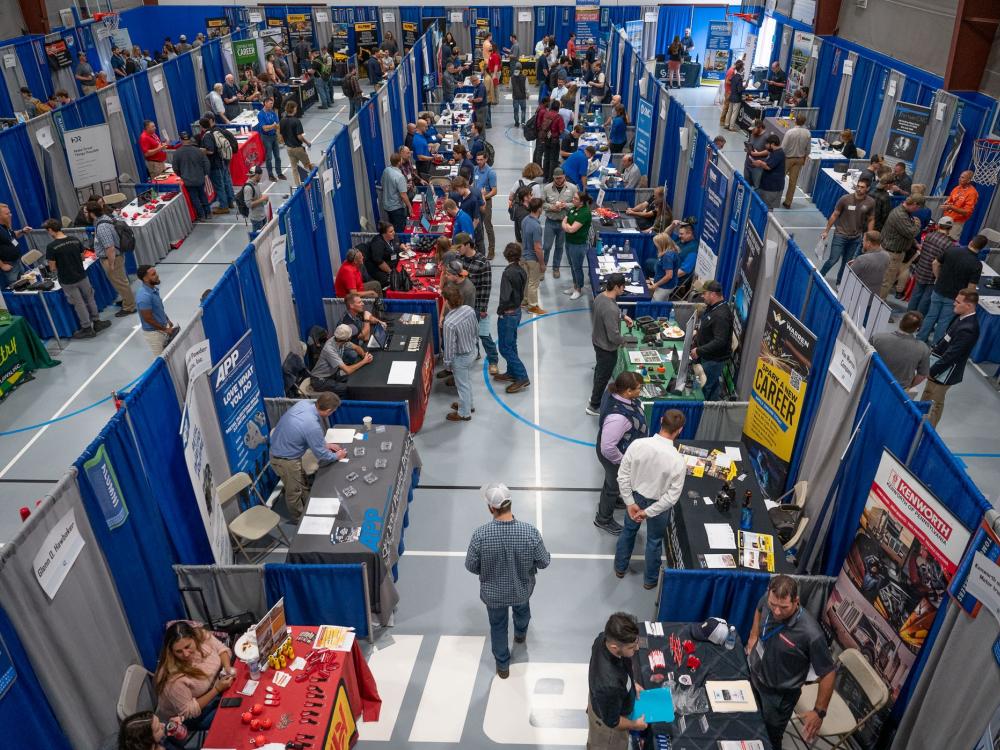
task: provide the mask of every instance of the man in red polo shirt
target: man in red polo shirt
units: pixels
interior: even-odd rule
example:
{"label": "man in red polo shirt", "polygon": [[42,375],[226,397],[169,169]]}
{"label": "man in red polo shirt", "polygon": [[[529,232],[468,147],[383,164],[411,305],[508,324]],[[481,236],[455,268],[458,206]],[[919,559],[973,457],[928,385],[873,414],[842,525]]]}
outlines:
{"label": "man in red polo shirt", "polygon": [[150,180],[165,173],[167,158],[166,150],[167,144],[156,134],[156,125],[153,121],[145,120],[143,126],[143,130],[139,135],[138,143],[145,160]]}
{"label": "man in red polo shirt", "polygon": [[[722,105],[722,110],[720,118],[720,124],[725,126],[730,107],[729,99],[731,88],[731,78],[735,70],[736,60],[725,73],[724,82],[724,97]],[[744,59],[742,57],[738,59]]]}
{"label": "man in red polo shirt", "polygon": [[351,292],[357,292],[361,297],[374,298],[381,296],[382,290],[381,284],[375,280],[365,282],[361,271],[364,261],[362,251],[353,248],[348,251],[344,262],[337,273],[335,279],[335,293],[337,297],[344,298]]}

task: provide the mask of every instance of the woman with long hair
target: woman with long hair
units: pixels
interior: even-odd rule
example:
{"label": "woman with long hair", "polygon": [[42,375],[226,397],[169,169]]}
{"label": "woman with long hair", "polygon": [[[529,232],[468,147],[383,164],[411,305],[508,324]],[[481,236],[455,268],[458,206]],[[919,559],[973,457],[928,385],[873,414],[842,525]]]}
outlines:
{"label": "woman with long hair", "polygon": [[662,232],[653,236],[653,242],[657,255],[649,287],[652,293],[652,298],[654,302],[668,301],[678,282],[679,256],[678,248],[676,244],[667,232]]}
{"label": "woman with long hair", "polygon": [[168,627],[165,633],[155,676],[155,684],[158,697],[157,714],[161,719],[177,715],[182,717],[191,729],[203,729],[210,725],[219,697],[231,686],[235,672],[231,666],[232,652],[208,631],[184,621],[177,621]]}
{"label": "woman with long hair", "polygon": [[587,257],[589,246],[589,237],[592,221],[591,206],[592,198],[588,193],[576,191],[572,199],[572,206],[562,221],[562,228],[565,233],[565,247],[571,270],[573,286],[563,291],[573,300],[580,298],[584,284],[583,261]]}
{"label": "woman with long hair", "polygon": [[597,456],[605,472],[605,477],[594,522],[595,526],[613,535],[619,535],[623,527],[613,517],[613,512],[619,503],[618,470],[624,454],[631,442],[648,434],[643,406],[639,398],[643,382],[642,377],[635,372],[623,371],[609,384],[602,400],[596,446]]}
{"label": "woman with long hair", "polygon": [[166,736],[165,725],[152,711],[141,711],[125,718],[121,723],[118,735],[118,750],[157,750],[162,747]]}
{"label": "woman with long hair", "polygon": [[627,142],[627,135],[628,117],[624,105],[620,104],[615,105],[611,120],[609,131],[609,136],[610,152],[613,154],[621,153],[624,149]]}
{"label": "woman with long hair", "polygon": [[676,81],[676,88],[681,88],[681,65],[685,49],[679,37],[676,34],[667,50],[668,58],[667,66],[668,72],[667,84],[668,88],[673,88]]}

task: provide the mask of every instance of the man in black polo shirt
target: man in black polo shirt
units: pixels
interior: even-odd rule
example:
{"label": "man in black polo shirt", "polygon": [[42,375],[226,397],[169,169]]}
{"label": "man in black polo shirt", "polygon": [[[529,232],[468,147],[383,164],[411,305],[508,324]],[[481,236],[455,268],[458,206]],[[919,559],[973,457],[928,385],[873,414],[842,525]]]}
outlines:
{"label": "man in black polo shirt", "polygon": [[780,102],[783,94],[787,86],[787,74],[782,70],[779,61],[774,61],[771,65],[767,80],[768,97],[771,101]]}
{"label": "man in black polo shirt", "polygon": [[813,616],[800,606],[797,581],[789,576],[778,573],[770,580],[767,592],[758,604],[749,638],[746,645],[752,684],[773,750],[780,750],[785,729],[811,669],[819,679],[817,698],[813,709],[801,715],[803,739],[809,744],[818,734],[833,694],[836,666],[822,629]]}
{"label": "man in black polo shirt", "polygon": [[931,264],[936,280],[931,295],[931,300],[917,338],[933,347],[943,338],[954,316],[954,303],[959,293],[964,290],[975,291],[982,274],[982,263],[978,257],[978,250],[970,246],[951,245]]}
{"label": "man in black polo shirt", "polygon": [[626,750],[629,745],[629,730],[644,730],[647,725],[643,716],[633,720],[628,718],[633,710],[636,696],[642,689],[633,679],[633,659],[638,649],[638,627],[634,616],[623,612],[617,612],[610,616],[602,633],[598,635],[593,644],[588,676],[588,732],[587,747],[605,750]]}
{"label": "man in black polo shirt", "polygon": [[72,335],[74,339],[91,338],[98,332],[111,326],[110,322],[100,320],[92,286],[83,265],[82,257],[85,249],[80,240],[63,234],[61,222],[54,219],[49,219],[42,223],[52,241],[46,246],[46,257],[49,269],[57,273],[57,278],[80,322],[80,328]]}
{"label": "man in black polo shirt", "polygon": [[713,401],[718,399],[721,385],[720,380],[725,364],[731,356],[731,343],[733,327],[732,311],[725,302],[721,284],[713,279],[704,284],[703,300],[706,307],[700,318],[690,353],[691,360],[701,365],[705,373],[706,379],[703,391],[705,401]]}

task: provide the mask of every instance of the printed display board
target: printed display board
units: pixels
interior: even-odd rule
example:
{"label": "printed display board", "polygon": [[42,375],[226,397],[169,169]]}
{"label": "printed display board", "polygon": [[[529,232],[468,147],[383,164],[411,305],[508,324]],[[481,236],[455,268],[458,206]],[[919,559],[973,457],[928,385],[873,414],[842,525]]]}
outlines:
{"label": "printed display board", "polygon": [[726,72],[730,65],[731,51],[732,23],[724,21],[710,21],[702,70],[702,85],[717,85],[724,80]]}

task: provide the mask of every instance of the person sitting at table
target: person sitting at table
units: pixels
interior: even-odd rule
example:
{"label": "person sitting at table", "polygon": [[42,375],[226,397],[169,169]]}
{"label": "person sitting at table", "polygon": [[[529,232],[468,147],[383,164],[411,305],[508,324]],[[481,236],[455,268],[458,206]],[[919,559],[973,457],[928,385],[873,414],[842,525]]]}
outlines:
{"label": "person sitting at table", "polygon": [[226,74],[224,81],[223,88],[221,93],[225,111],[225,116],[228,122],[235,118],[241,113],[242,109],[239,103],[239,96],[240,92],[233,74]]}
{"label": "person sitting at table", "polygon": [[[311,371],[311,386],[314,391],[331,392],[342,397],[347,393],[347,378],[362,367],[373,361],[373,355],[358,345],[351,342],[352,327],[341,323],[334,330],[333,336],[329,338],[323,346],[317,362]],[[349,363],[349,359],[355,360]]]}
{"label": "person sitting at table", "polygon": [[679,263],[677,273],[678,283],[672,296],[677,300],[685,297],[690,288],[697,260],[698,244],[692,224],[687,221],[674,220],[667,229],[667,232],[677,230],[672,237],[678,247]]}
{"label": "person sitting at table", "polygon": [[849,129],[844,129],[840,134],[840,139],[831,144],[832,148],[841,152],[843,156],[849,159],[858,159],[858,151],[854,139],[854,133]]}
{"label": "person sitting at table", "polygon": [[858,179],[868,179],[871,184],[876,184],[877,180],[877,175],[885,168],[883,157],[878,154],[874,154],[870,157],[869,166],[861,172]]}
{"label": "person sitting at table", "polygon": [[[157,717],[154,712],[146,710],[135,713],[122,720],[118,733],[117,750],[162,750],[170,740],[166,735],[166,724]],[[169,720],[181,724],[184,717],[176,716]]]}
{"label": "person sitting at table", "polygon": [[786,98],[786,106],[793,107],[804,106],[808,106],[809,86],[802,86],[797,89]]}
{"label": "person sitting at table", "polygon": [[389,221],[380,221],[377,228],[379,233],[367,244],[364,266],[369,278],[378,281],[384,290],[390,288],[391,271],[395,269],[399,259],[400,249],[408,249],[408,245],[401,245],[396,238],[396,229]]}
{"label": "person sitting at table", "polygon": [[897,162],[892,168],[893,182],[888,186],[889,191],[895,195],[901,196],[905,196],[910,194],[912,187],[912,177],[906,173],[906,163],[902,162]]}
{"label": "person sitting at table", "polygon": [[95,81],[95,89],[100,90],[110,85],[107,76],[107,75],[104,71],[100,71],[96,74]]}
{"label": "person sitting at table", "polygon": [[456,143],[452,150],[452,157],[449,161],[450,164],[458,166],[458,175],[471,182],[475,169],[475,163],[470,157],[465,146],[460,143]]}
{"label": "person sitting at table", "polygon": [[663,186],[657,186],[653,191],[650,198],[625,211],[626,215],[633,217],[639,230],[645,232],[651,232],[657,224],[669,224],[672,220],[672,212],[665,202],[665,190]]}
{"label": "person sitting at table", "polygon": [[[386,328],[386,323],[376,317],[366,309],[364,300],[361,294],[353,292],[345,296],[345,312],[340,321],[340,325],[346,325],[350,328],[352,333],[350,341],[363,347],[372,335],[372,325],[378,325]],[[352,364],[358,360],[353,357],[349,356],[344,359],[348,364]],[[356,350],[344,353],[356,355]]]}
{"label": "person sitting at table", "polygon": [[156,710],[158,716],[164,720],[179,715],[190,730],[197,731],[209,728],[218,705],[220,696],[231,686],[235,675],[231,651],[206,629],[185,621],[176,621],[166,628],[154,678],[158,700]]}
{"label": "person sitting at table", "polygon": [[739,116],[742,109],[742,104],[746,88],[744,77],[744,64],[742,59],[736,61],[729,82],[729,94],[728,99],[729,105],[727,114],[726,129],[738,132],[740,128],[736,127],[739,120]]}
{"label": "person sitting at table", "polygon": [[650,281],[649,288],[652,293],[652,301],[659,302],[669,300],[678,283],[678,272],[680,265],[679,249],[668,233],[662,232],[653,236],[653,243],[657,253],[656,257],[644,270]]}
{"label": "person sitting at table", "polygon": [[475,234],[475,228],[472,219],[467,212],[459,208],[457,203],[453,200],[449,198],[443,202],[443,209],[448,216],[452,218],[453,222],[453,228],[452,237],[453,241],[458,234],[465,233],[471,236]]}
{"label": "person sitting at table", "polygon": [[634,156],[630,153],[625,153],[622,158],[619,170],[620,187],[627,189],[634,189],[639,187],[642,181],[643,176],[638,167],[634,162]]}
{"label": "person sitting at table", "polygon": [[153,121],[146,119],[143,123],[143,130],[140,134],[138,142],[140,150],[143,154],[149,177],[152,180],[166,172],[167,162],[166,148],[168,144],[160,138],[156,131],[157,127]]}
{"label": "person sitting at table", "polygon": [[350,248],[347,253],[343,262],[337,272],[335,279],[335,293],[337,297],[346,298],[350,294],[357,294],[364,298],[379,298],[382,293],[382,285],[375,279],[364,281],[362,271],[365,261],[363,253],[358,248]]}
{"label": "person sitting at table", "polygon": [[104,210],[105,204],[103,197],[96,194],[92,193],[81,206],[73,222],[73,227],[86,227],[94,225],[96,218],[90,214],[87,207],[89,203],[93,202],[98,204]]}
{"label": "person sitting at table", "polygon": [[32,231],[32,227],[24,226],[18,230],[12,230],[12,213],[8,205],[0,203],[0,269],[8,284],[14,283],[24,271],[25,267],[21,260],[22,251],[18,244],[18,238]]}
{"label": "person sitting at table", "polygon": [[215,117],[219,121],[223,123],[230,122],[226,116],[226,111],[223,96],[224,87],[222,83],[215,83],[206,96],[206,100],[209,106],[209,110]]}

